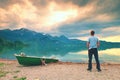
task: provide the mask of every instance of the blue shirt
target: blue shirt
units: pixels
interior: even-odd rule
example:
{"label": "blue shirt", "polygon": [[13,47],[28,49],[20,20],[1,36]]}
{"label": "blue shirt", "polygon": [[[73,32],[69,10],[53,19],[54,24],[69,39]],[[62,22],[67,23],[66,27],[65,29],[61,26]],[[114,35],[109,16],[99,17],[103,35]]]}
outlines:
{"label": "blue shirt", "polygon": [[97,43],[99,42],[98,38],[94,36],[90,36],[88,39],[89,47],[89,49],[96,48],[97,48]]}

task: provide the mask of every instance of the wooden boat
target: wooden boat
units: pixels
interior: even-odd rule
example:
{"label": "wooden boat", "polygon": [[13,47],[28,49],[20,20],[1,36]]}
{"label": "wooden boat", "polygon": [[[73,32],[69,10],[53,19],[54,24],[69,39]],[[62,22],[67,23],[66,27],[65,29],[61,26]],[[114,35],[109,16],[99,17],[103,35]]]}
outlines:
{"label": "wooden boat", "polygon": [[19,55],[15,54],[15,56],[17,59],[19,64],[23,65],[28,66],[41,65],[42,63],[43,58],[44,59],[46,64],[50,63],[54,63],[60,61],[58,59],[46,58],[35,57],[31,56],[27,56]]}

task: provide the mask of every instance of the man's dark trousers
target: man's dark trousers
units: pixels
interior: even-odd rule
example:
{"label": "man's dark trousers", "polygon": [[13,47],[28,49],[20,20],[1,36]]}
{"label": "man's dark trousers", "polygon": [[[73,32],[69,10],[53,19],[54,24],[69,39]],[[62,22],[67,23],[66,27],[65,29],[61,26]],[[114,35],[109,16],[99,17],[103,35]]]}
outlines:
{"label": "man's dark trousers", "polygon": [[100,70],[100,65],[98,56],[98,52],[97,48],[93,48],[89,50],[88,51],[88,55],[89,59],[88,63],[89,61],[88,65],[88,69],[90,69],[91,71],[92,67],[92,55],[94,55],[96,62],[97,65],[96,66],[97,69]]}

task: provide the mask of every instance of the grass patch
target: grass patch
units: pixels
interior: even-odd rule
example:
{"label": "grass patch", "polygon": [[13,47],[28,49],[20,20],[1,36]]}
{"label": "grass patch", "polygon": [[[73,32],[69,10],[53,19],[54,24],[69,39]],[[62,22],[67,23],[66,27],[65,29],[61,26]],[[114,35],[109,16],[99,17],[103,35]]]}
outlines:
{"label": "grass patch", "polygon": [[15,71],[13,72],[15,73],[19,73],[21,71],[17,70]]}
{"label": "grass patch", "polygon": [[13,78],[17,78],[19,76],[13,76]]}
{"label": "grass patch", "polygon": [[8,72],[2,71],[0,71],[0,77],[5,77]]}
{"label": "grass patch", "polygon": [[4,64],[4,63],[0,63],[0,67],[5,65]]}
{"label": "grass patch", "polygon": [[27,80],[27,78],[26,77],[23,77],[15,79],[16,80]]}

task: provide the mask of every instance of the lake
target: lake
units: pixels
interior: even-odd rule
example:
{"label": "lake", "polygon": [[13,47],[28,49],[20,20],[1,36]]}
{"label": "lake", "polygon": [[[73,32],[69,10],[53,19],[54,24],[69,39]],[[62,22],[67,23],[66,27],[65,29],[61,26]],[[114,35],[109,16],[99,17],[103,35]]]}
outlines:
{"label": "lake", "polygon": [[[56,50],[40,50],[39,47],[28,47],[30,48],[16,49],[8,49],[4,48],[0,50],[0,58],[5,59],[16,60],[15,55],[14,57],[15,52],[16,54],[20,54],[22,52],[29,56],[33,56],[44,57],[56,58],[60,60],[60,61],[67,62],[82,62],[87,63],[88,61],[88,51],[86,50],[65,50],[67,49],[60,50],[56,48]],[[112,49],[99,50],[99,58],[101,63],[105,63],[103,62],[110,63],[120,63],[120,48],[110,48]],[[93,57],[93,62],[95,62],[94,58]]]}

